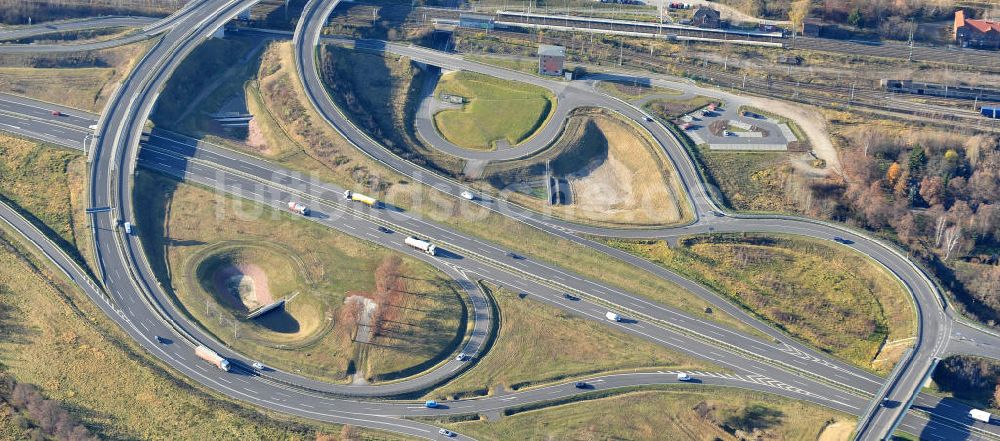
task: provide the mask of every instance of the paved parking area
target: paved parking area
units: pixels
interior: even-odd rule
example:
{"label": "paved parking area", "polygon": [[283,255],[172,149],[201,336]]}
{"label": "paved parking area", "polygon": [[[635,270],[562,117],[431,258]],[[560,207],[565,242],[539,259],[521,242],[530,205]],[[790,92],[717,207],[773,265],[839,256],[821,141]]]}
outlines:
{"label": "paved parking area", "polygon": [[[757,114],[743,114],[734,107],[721,107],[711,111],[694,111],[683,118],[692,124],[686,131],[689,137],[697,144],[705,144],[714,150],[748,150],[771,151],[787,151],[789,143],[799,141],[787,125],[776,120]],[[713,126],[724,126],[714,131]]]}

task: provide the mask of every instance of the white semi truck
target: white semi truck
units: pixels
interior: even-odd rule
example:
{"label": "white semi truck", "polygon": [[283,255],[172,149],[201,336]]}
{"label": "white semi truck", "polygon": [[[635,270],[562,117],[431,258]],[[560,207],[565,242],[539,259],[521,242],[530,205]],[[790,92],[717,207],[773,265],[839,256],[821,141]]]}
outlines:
{"label": "white semi truck", "polygon": [[345,199],[355,201],[361,202],[374,208],[378,208],[381,207],[381,202],[376,199],[366,195],[356,193],[350,190],[345,190],[344,195]]}
{"label": "white semi truck", "polygon": [[230,369],[230,364],[228,360],[220,356],[214,351],[203,345],[200,345],[195,348],[195,354],[199,357],[211,363],[221,370],[228,372]]}
{"label": "white semi truck", "polygon": [[288,202],[287,208],[288,206],[289,211],[305,216],[309,216],[309,208],[304,205],[294,202]]}
{"label": "white semi truck", "polygon": [[985,423],[990,423],[992,415],[988,412],[981,410],[977,409],[973,409],[969,411],[969,417],[975,420]]}
{"label": "white semi truck", "polygon": [[430,242],[413,236],[408,236],[404,241],[405,244],[412,247],[422,251],[432,256],[436,255],[436,246]]}

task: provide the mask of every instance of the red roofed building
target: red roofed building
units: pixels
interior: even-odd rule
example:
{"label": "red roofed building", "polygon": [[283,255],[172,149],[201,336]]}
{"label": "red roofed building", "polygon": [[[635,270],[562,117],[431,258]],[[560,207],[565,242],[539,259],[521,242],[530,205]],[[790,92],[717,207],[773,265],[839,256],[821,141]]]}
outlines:
{"label": "red roofed building", "polygon": [[955,13],[954,22],[954,37],[957,44],[962,47],[972,47],[981,48],[1000,49],[1000,22],[991,21],[976,19],[966,19],[964,10],[960,9]]}

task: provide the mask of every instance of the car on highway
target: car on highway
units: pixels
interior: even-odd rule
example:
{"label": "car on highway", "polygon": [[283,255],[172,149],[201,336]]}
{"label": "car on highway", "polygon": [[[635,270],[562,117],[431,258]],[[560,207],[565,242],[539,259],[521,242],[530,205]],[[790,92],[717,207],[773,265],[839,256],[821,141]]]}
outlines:
{"label": "car on highway", "polygon": [[579,299],[579,297],[577,297],[568,293],[566,293],[562,296],[567,300],[574,301],[578,301]]}
{"label": "car on highway", "polygon": [[725,214],[721,212],[717,211],[712,211],[712,214],[716,217],[725,217]]}
{"label": "car on highway", "polygon": [[585,389],[589,387],[589,384],[585,382],[581,381],[579,381],[574,384],[574,386],[578,389]]}
{"label": "car on highway", "polygon": [[127,235],[131,235],[133,231],[132,224],[129,222],[124,222],[123,225],[124,230]]}
{"label": "car on highway", "polygon": [[457,361],[465,361],[468,357],[468,355],[466,353],[462,352],[458,354],[455,359]]}
{"label": "car on highway", "polygon": [[462,191],[460,194],[462,198],[469,200],[474,200],[475,198],[474,194],[468,191]]}
{"label": "car on highway", "polygon": [[836,236],[831,239],[834,241],[843,244],[852,244],[853,242],[852,240],[844,238],[839,236]]}
{"label": "car on highway", "polygon": [[427,408],[436,408],[439,406],[437,402],[433,400],[427,400],[426,402],[425,400],[424,406]]}
{"label": "car on highway", "polygon": [[378,226],[377,228],[379,232],[386,233],[392,233],[392,230],[384,226]]}
{"label": "car on highway", "polygon": [[648,116],[645,116],[644,119],[647,122],[653,122],[653,118]]}
{"label": "car on highway", "polygon": [[677,381],[690,381],[694,379],[686,373],[678,373],[677,376]]}
{"label": "car on highway", "polygon": [[164,343],[165,339],[162,337],[158,335],[155,335],[154,338],[157,343]]}
{"label": "car on highway", "polygon": [[437,432],[441,435],[448,437],[453,437],[457,435],[453,432],[443,428],[442,428]]}
{"label": "car on highway", "polygon": [[723,132],[723,136],[727,137],[732,136],[732,133],[728,130],[724,130]]}
{"label": "car on highway", "polygon": [[513,252],[509,252],[508,251],[507,256],[515,260],[522,260],[525,258],[524,257],[520,255]]}
{"label": "car on highway", "polygon": [[252,367],[257,370],[262,370],[264,369],[264,365],[260,362],[258,361],[252,363]]}
{"label": "car on highway", "polygon": [[59,116],[64,116],[62,112],[58,110],[52,110],[51,113],[52,116],[61,117]]}

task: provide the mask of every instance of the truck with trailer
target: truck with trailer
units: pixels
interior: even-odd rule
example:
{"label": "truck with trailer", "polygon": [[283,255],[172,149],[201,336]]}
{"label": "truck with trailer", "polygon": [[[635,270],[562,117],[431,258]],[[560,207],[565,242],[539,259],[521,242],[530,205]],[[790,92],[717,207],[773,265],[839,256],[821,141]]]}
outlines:
{"label": "truck with trailer", "polygon": [[230,364],[228,360],[220,356],[214,351],[203,345],[200,345],[195,348],[195,353],[198,357],[211,363],[221,370],[228,372],[230,369]]}
{"label": "truck with trailer", "polygon": [[430,242],[413,236],[408,236],[404,241],[405,244],[412,247],[422,251],[432,256],[436,255],[436,246]]}
{"label": "truck with trailer", "polygon": [[357,193],[350,190],[345,190],[344,195],[345,199],[355,201],[361,202],[374,208],[380,208],[382,204],[376,199],[369,196]]}
{"label": "truck with trailer", "polygon": [[977,421],[985,423],[990,423],[992,415],[988,412],[982,410],[976,409],[971,409],[969,412],[969,417]]}
{"label": "truck with trailer", "polygon": [[309,216],[309,208],[304,205],[294,202],[288,202],[287,206],[290,211],[299,214],[303,216]]}

